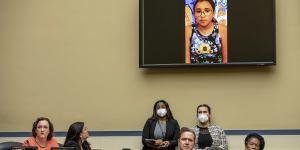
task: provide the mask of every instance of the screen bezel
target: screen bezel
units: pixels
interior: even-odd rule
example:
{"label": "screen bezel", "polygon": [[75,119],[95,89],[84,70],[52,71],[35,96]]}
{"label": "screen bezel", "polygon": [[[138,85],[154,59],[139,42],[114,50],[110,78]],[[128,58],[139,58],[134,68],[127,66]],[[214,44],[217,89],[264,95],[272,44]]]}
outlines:
{"label": "screen bezel", "polygon": [[[271,18],[272,22],[272,27],[271,25],[270,30],[272,30],[273,35],[271,41],[272,39],[272,45],[273,49],[269,51],[274,55],[270,57],[272,57],[272,61],[259,61],[239,62],[232,62],[224,63],[200,64],[196,64],[176,63],[145,63],[144,58],[144,47],[145,43],[144,38],[144,25],[145,27],[144,20],[144,8],[145,6],[143,2],[147,0],[139,0],[139,67],[142,68],[161,68],[182,67],[203,67],[213,66],[217,67],[232,66],[267,66],[276,65],[276,30],[275,9],[275,0],[271,0],[273,5],[271,6],[272,8],[272,14]],[[230,22],[230,16],[228,16],[229,24]]]}

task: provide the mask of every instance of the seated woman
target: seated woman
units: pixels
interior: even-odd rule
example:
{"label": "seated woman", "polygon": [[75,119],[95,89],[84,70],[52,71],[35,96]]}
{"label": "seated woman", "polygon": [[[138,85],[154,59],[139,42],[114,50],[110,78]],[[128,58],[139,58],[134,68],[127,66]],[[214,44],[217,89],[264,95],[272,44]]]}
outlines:
{"label": "seated woman", "polygon": [[37,118],[37,119],[33,124],[32,133],[32,137],[29,138],[24,141],[23,146],[35,146],[39,149],[37,150],[50,150],[52,146],[53,147],[59,147],[58,143],[57,143],[56,139],[53,138],[53,133],[54,129],[53,125],[49,119],[44,117],[39,117],[41,118]]}
{"label": "seated woman", "polygon": [[245,139],[245,150],[263,150],[265,145],[265,143],[264,138],[260,135],[256,133],[250,133],[250,135],[249,133]]}
{"label": "seated woman", "polygon": [[74,147],[75,149],[76,150],[91,150],[90,144],[87,141],[87,139],[89,136],[88,130],[86,126],[85,127],[83,122],[76,122],[71,125],[70,126],[68,130],[66,138],[64,143],[64,147]]}
{"label": "seated woman", "polygon": [[196,146],[195,146],[197,150],[202,150],[202,149],[206,150],[210,148],[226,150],[228,150],[228,146],[226,137],[223,129],[217,126],[211,124],[210,118],[211,116],[211,108],[206,104],[202,104],[197,107],[197,117],[199,121],[199,124],[192,128],[191,129],[195,132],[196,136]]}
{"label": "seated woman", "polygon": [[159,149],[166,150],[175,150],[175,148],[178,144],[179,132],[179,127],[178,122],[174,119],[171,111],[167,102],[163,100],[159,100],[154,104],[153,111],[153,115],[146,122],[143,129],[142,140],[143,146],[144,144],[143,150],[155,150]]}

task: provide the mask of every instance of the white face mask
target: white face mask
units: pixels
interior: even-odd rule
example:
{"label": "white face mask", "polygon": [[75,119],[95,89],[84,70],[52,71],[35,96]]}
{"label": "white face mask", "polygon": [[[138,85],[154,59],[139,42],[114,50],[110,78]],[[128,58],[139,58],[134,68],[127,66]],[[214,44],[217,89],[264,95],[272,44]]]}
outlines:
{"label": "white face mask", "polygon": [[207,122],[209,118],[208,119],[208,115],[204,114],[198,114],[198,120],[202,123],[203,123]]}
{"label": "white face mask", "polygon": [[157,110],[157,115],[161,117],[163,117],[167,114],[167,110],[163,108],[161,108]]}

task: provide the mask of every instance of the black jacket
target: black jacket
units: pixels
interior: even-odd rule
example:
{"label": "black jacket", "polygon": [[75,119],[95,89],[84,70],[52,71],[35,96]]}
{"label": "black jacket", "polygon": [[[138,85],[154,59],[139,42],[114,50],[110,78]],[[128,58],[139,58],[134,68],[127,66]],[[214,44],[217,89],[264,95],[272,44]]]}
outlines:
{"label": "black jacket", "polygon": [[[74,140],[71,140],[67,141],[64,145],[64,147],[73,147],[74,149],[75,150],[81,150],[81,148],[78,142],[72,141]],[[84,141],[82,145],[83,149],[86,150],[91,150],[91,148],[88,142],[86,141]]]}
{"label": "black jacket", "polygon": [[[169,119],[166,123],[166,132],[163,141],[169,141],[170,143],[170,145],[165,149],[163,150],[175,150],[175,148],[178,144],[179,133],[180,131],[179,125],[177,121],[173,119]],[[154,148],[150,147],[151,144],[144,139],[154,139],[154,132],[156,124],[158,120],[157,118],[151,118],[146,121],[146,122],[143,129],[142,140],[143,146],[144,144],[143,150],[154,150]]]}
{"label": "black jacket", "polygon": [[75,150],[81,150],[81,148],[79,144],[80,143],[78,143],[74,141],[70,140],[71,141],[67,141],[64,145],[64,147],[73,147],[74,149]]}

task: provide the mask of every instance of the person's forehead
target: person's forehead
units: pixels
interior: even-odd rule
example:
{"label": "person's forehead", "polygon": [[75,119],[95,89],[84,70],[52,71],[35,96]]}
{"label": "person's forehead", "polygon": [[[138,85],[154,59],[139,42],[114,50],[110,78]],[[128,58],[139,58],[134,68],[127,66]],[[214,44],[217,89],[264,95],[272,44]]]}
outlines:
{"label": "person's forehead", "polygon": [[253,137],[248,140],[250,141],[248,142],[257,143],[259,144],[259,140],[255,137]]}
{"label": "person's forehead", "polygon": [[198,2],[195,6],[197,8],[212,8],[211,4],[207,1],[200,1],[202,2]]}
{"label": "person's forehead", "polygon": [[157,103],[156,107],[164,106],[166,105],[162,102],[158,102],[160,103]]}
{"label": "person's forehead", "polygon": [[187,132],[183,132],[181,136],[181,138],[189,138],[194,139],[194,134],[192,132],[186,131]]}
{"label": "person's forehead", "polygon": [[49,125],[48,121],[46,120],[42,120],[38,122],[38,125]]}
{"label": "person's forehead", "polygon": [[208,108],[204,106],[202,106],[198,108],[198,111],[208,111]]}

